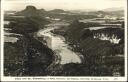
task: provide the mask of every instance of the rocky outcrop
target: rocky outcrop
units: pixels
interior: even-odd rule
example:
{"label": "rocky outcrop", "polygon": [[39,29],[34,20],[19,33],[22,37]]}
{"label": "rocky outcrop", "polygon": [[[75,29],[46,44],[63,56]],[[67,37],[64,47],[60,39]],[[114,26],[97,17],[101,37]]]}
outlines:
{"label": "rocky outcrop", "polygon": [[27,5],[26,9],[25,9],[21,11],[16,13],[16,15],[21,15],[29,17],[34,16],[41,16],[42,15],[41,11],[40,11],[34,6],[30,6],[32,5],[28,6]]}

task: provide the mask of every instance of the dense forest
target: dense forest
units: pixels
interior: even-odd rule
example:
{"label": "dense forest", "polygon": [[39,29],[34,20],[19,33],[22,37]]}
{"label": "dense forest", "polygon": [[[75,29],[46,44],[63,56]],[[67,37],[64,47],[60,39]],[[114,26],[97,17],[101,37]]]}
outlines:
{"label": "dense forest", "polygon": [[[69,68],[67,68],[70,76],[70,74],[72,74],[73,68],[75,71],[73,75],[77,75],[75,76],[79,75],[79,73],[83,75],[96,76],[110,76],[116,71],[120,72],[122,76],[123,74],[124,76],[124,59],[117,56],[120,55],[124,56],[124,29],[116,28],[107,28],[96,30],[92,30],[86,29],[84,28],[88,28],[92,26],[101,26],[98,23],[93,25],[93,23],[83,23],[76,20],[75,20],[67,27],[63,27],[59,29],[55,29],[54,31],[51,31],[56,34],[59,34],[65,37],[68,44],[73,47],[73,51],[80,52],[81,52],[84,57],[83,64],[74,65],[75,64],[69,64],[65,65],[66,67],[69,66]],[[109,37],[111,37],[114,35],[119,38],[121,39],[119,43],[120,44],[116,44],[109,42],[111,41],[105,40],[101,40],[97,38],[93,38],[93,37],[95,34],[99,34],[100,35],[101,33],[105,34]],[[71,70],[68,69],[71,67]],[[122,28],[124,28],[123,26]],[[80,65],[80,67],[78,66]],[[81,70],[79,71],[77,70]],[[76,73],[78,72],[78,74]]]}
{"label": "dense forest", "polygon": [[[31,15],[33,16],[25,16],[25,18],[11,18],[10,21],[12,21],[9,25],[5,25],[5,28],[8,28],[12,30],[9,30],[9,33],[15,33],[13,34],[15,35],[10,35],[7,37],[12,36],[18,38],[18,41],[14,43],[9,42],[5,42],[4,45],[4,51],[5,55],[4,56],[5,60],[4,65],[5,70],[4,71],[5,76],[31,76],[38,75],[36,76],[43,75],[47,75],[46,69],[54,60],[54,55],[53,57],[54,52],[41,42],[39,41],[35,38],[34,37],[35,32],[42,28],[43,29],[45,24],[49,23],[49,22],[39,16]],[[21,36],[14,36],[16,35],[15,34],[19,34]]]}
{"label": "dense forest", "polygon": [[[53,10],[49,11],[45,11],[44,9],[37,9],[33,6],[27,6],[24,10],[15,13],[15,16],[23,16],[21,17],[5,16],[5,21],[10,21],[9,25],[4,25],[4,29],[11,29],[4,31],[10,33],[10,35],[4,35],[7,37],[14,37],[18,40],[15,42],[4,42],[4,75],[7,76],[114,76],[114,73],[120,73],[121,76],[124,76],[124,22],[118,22],[121,23],[121,28],[116,28],[112,26],[108,28],[106,28],[95,30],[91,30],[90,27],[98,27],[103,26],[102,24],[93,22],[84,23],[79,21],[79,20],[84,19],[90,19],[97,18],[97,15],[83,15],[71,13],[70,12],[58,9]],[[59,21],[54,21],[50,19],[46,19],[46,17],[49,17],[54,19],[57,18],[62,19],[58,22],[62,21],[66,21],[70,24],[67,26],[63,26],[53,30],[50,32],[56,35],[62,36],[65,38],[65,42],[70,46],[72,51],[81,53],[82,54],[81,63],[73,63],[59,64],[61,63],[55,64],[55,60],[57,59],[55,51],[54,51],[50,48],[44,43],[45,41],[38,39],[40,38],[36,35],[39,30],[47,28],[46,25],[50,24],[52,22],[57,22]],[[119,39],[119,43],[115,44],[110,41],[113,38]],[[110,40],[104,40],[100,39],[103,35],[109,38]],[[66,14],[60,14],[62,13],[68,13]],[[94,38],[94,36],[96,37],[98,38]]]}

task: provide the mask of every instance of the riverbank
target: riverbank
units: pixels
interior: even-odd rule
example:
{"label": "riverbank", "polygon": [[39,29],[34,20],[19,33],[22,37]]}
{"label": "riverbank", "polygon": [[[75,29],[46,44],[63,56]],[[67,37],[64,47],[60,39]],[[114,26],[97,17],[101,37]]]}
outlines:
{"label": "riverbank", "polygon": [[70,51],[71,47],[68,46],[65,42],[65,38],[62,36],[53,34],[52,32],[51,34],[51,31],[57,28],[59,28],[60,24],[59,27],[57,24],[59,23],[55,24],[53,22],[53,26],[51,23],[50,25],[52,26],[47,25],[50,26],[45,29],[40,30],[37,34],[37,37],[42,38],[44,38],[45,42],[46,40],[46,45],[50,48],[55,52],[60,55],[59,60],[60,60],[60,64],[75,63],[81,63],[81,59],[78,55],[78,53],[74,53],[71,49]]}
{"label": "riverbank", "polygon": [[[8,23],[8,22],[5,23],[10,25],[5,25],[4,31],[7,31],[4,35],[5,40],[4,44],[4,59],[5,57],[4,64],[4,72],[5,76],[124,76],[124,25],[120,24],[118,28],[114,28],[117,26],[114,26],[114,27],[109,24],[99,25],[102,24],[97,22],[98,20],[88,22],[84,23],[85,22],[79,22],[80,19],[83,19],[83,17],[79,17],[79,15],[71,15],[71,17],[67,18],[68,17],[64,18],[58,20],[56,17],[50,16],[45,15],[33,6],[28,6],[23,10],[18,12],[13,15],[9,15],[4,19],[12,22]],[[91,18],[88,15],[84,18]],[[75,19],[78,18],[78,20],[73,21],[73,19]],[[104,27],[102,26],[109,26],[108,28]],[[63,17],[62,13],[59,16]],[[50,20],[51,24],[48,24]],[[92,20],[94,17],[91,16]],[[89,21],[89,19],[85,19],[87,20]]]}
{"label": "riverbank", "polygon": [[[71,46],[73,51],[78,52],[79,52],[83,55],[84,59],[83,62],[84,60],[83,66],[86,66],[88,69],[89,75],[92,76],[116,76],[116,74],[123,77],[124,73],[124,54],[123,48],[124,50],[123,34],[123,30],[118,28],[119,29],[114,28],[99,30],[99,31],[100,33],[105,32],[106,34],[108,33],[110,37],[114,34],[118,37],[122,38],[121,39],[119,43],[120,44],[116,44],[112,43],[108,40],[101,40],[97,38],[94,38],[93,36],[93,31],[88,30],[89,29],[85,30],[84,27],[79,23],[78,25],[76,22],[64,28],[61,28],[53,30],[52,33],[58,34],[64,36],[66,40],[67,44]],[[123,56],[122,57],[118,57],[119,54]],[[121,36],[118,36],[118,35],[120,31]],[[98,32],[98,30],[96,31],[94,31],[94,32]],[[110,68],[107,67],[109,66]]]}
{"label": "riverbank", "polygon": [[[10,22],[10,23],[5,27],[9,29],[8,31],[6,28],[6,32],[8,32],[4,35],[6,39],[5,38],[4,47],[4,66],[4,75],[7,76],[44,76],[48,75],[47,71],[48,66],[54,61],[54,52],[45,45],[39,41],[33,36],[35,32],[37,32],[40,27],[41,29],[40,25],[44,28],[44,25],[43,20],[39,19],[35,17],[27,17],[23,19],[17,18],[19,19],[12,18],[17,21]],[[40,22],[42,22],[39,26],[38,23]],[[16,40],[13,40],[14,39]]]}

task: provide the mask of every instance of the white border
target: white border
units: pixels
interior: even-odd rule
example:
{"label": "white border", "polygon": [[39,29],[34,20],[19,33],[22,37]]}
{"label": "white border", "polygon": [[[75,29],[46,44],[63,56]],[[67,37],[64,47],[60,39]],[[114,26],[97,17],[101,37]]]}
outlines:
{"label": "white border", "polygon": [[3,54],[3,50],[4,40],[3,36],[4,36],[3,28],[4,24],[3,20],[4,22],[4,13],[3,8],[4,10],[3,5],[3,1],[5,0],[1,0],[1,29],[0,27],[1,31],[1,35],[0,33],[1,37],[0,35],[1,40],[0,38],[1,42],[1,49],[0,47],[1,51],[1,58],[0,56],[1,60],[1,79],[3,82],[2,77],[3,79],[3,62],[4,60],[3,56],[4,58]]}
{"label": "white border", "polygon": [[125,73],[126,81],[128,81],[128,73],[127,75],[128,71],[127,64],[128,66],[127,61],[128,63],[128,58],[127,54],[128,56],[127,48],[128,42],[127,44],[128,39],[126,38],[128,38],[127,34],[128,36],[127,30],[128,32],[128,16],[127,18],[128,14],[128,10],[127,12],[128,5],[128,1],[126,0],[125,7]]}
{"label": "white border", "polygon": [[7,77],[3,76],[3,58],[4,60],[3,56],[4,57],[3,55],[4,51],[3,53],[4,42],[3,38],[4,34],[3,32],[3,28],[4,22],[3,24],[4,15],[3,17],[4,13],[4,5],[3,7],[4,3],[4,0],[1,0],[1,81],[127,81],[127,59],[128,61],[127,56],[127,0],[126,0],[125,9],[125,76],[123,77],[66,77],[58,76],[60,77],[56,76],[58,77],[52,76],[37,77]]}

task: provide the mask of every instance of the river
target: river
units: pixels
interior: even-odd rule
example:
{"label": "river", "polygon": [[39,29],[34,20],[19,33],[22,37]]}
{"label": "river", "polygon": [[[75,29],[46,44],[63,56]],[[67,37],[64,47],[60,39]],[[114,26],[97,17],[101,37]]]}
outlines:
{"label": "river", "polygon": [[71,47],[65,42],[65,38],[62,36],[54,34],[49,31],[51,31],[57,28],[59,28],[60,25],[54,24],[50,24],[46,26],[48,27],[44,29],[41,29],[37,34],[38,37],[40,37],[42,36],[42,38],[45,37],[47,37],[46,42],[47,40],[47,46],[57,53],[60,57],[60,64],[75,63],[81,63],[82,62],[80,56],[80,54],[71,50]]}

